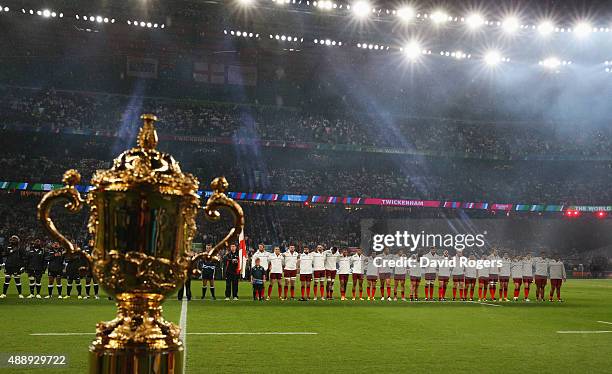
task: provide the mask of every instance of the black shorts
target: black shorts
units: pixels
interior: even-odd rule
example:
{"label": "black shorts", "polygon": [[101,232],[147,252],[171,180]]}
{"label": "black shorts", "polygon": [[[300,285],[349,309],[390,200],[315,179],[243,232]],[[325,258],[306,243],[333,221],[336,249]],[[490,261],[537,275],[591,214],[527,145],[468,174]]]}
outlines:
{"label": "black shorts", "polygon": [[204,280],[213,280],[214,278],[214,272],[203,272],[201,275],[201,279]]}
{"label": "black shorts", "polygon": [[17,267],[5,267],[5,275],[19,275],[22,273],[21,268]]}
{"label": "black shorts", "polygon": [[62,277],[63,275],[61,270],[48,270],[48,276],[53,277]]}
{"label": "black shorts", "polygon": [[69,280],[80,280],[81,277],[79,273],[78,272],[76,273],[71,272],[66,274],[66,278]]}
{"label": "black shorts", "polygon": [[29,277],[32,277],[37,278],[41,277],[44,272],[44,270],[42,269],[29,269],[26,271]]}

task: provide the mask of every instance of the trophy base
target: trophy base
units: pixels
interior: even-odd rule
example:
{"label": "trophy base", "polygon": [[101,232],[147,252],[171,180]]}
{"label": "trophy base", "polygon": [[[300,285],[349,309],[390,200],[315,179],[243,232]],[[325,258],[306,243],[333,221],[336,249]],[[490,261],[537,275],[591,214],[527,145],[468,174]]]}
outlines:
{"label": "trophy base", "polygon": [[123,293],[116,295],[118,309],[116,318],[110,321],[98,323],[97,327],[96,338],[90,346],[89,365],[91,374],[108,374],[112,373],[131,374],[151,373],[160,374],[183,374],[183,346],[179,336],[180,328],[174,324],[163,319],[161,303],[164,297],[159,294],[133,294]]}
{"label": "trophy base", "polygon": [[183,367],[183,348],[179,346],[179,349],[160,352],[149,351],[137,348],[112,351],[99,352],[93,351],[89,351],[89,370],[90,374],[148,374],[154,373],[175,374],[181,374],[184,372]]}

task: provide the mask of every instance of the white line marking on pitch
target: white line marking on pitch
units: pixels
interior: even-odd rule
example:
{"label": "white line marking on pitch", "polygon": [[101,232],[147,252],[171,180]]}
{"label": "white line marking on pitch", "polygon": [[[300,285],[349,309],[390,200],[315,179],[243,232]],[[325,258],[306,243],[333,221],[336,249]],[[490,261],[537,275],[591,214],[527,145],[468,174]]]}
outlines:
{"label": "white line marking on pitch", "polygon": [[608,330],[598,330],[596,331],[557,331],[557,333],[562,334],[593,334],[608,333],[612,333],[612,331]]}
{"label": "white line marking on pitch", "polygon": [[203,332],[199,333],[197,332],[195,333],[188,333],[191,335],[318,335],[318,332]]}
{"label": "white line marking on pitch", "polygon": [[488,303],[484,302],[472,301],[466,301],[469,303],[473,303],[483,305],[498,307],[500,307],[503,305]]}
{"label": "white line marking on pitch", "polygon": [[[186,299],[183,299],[181,306],[181,311],[179,324],[180,330],[180,338],[183,343],[183,360],[186,361],[187,353],[186,335],[187,333],[187,317],[188,303]],[[183,362],[183,367],[186,368],[186,362]]]}
{"label": "white line marking on pitch", "polygon": [[[185,333],[185,335],[318,335],[318,332],[188,332],[190,333]],[[64,336],[87,335],[92,335],[96,334],[92,332],[73,332],[71,333],[32,333],[28,335],[33,336]],[[182,330],[181,333],[181,337],[185,343],[185,340]]]}
{"label": "white line marking on pitch", "polygon": [[74,332],[72,333],[32,333],[28,335],[33,336],[64,336],[83,335],[93,335],[96,333],[92,332]]}
{"label": "white line marking on pitch", "polygon": [[596,321],[599,323],[607,324],[611,324],[612,326],[612,322],[602,321]]}

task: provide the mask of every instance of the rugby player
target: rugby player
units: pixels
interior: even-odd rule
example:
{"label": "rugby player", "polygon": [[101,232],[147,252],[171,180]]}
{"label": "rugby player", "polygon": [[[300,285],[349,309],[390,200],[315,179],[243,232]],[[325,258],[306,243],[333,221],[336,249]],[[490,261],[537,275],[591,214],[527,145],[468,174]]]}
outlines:
{"label": "rugby player", "polygon": [[504,253],[503,257],[501,261],[502,266],[499,269],[499,281],[500,285],[499,296],[499,301],[508,301],[508,286],[511,274],[511,270],[512,262],[510,258],[508,253]]}
{"label": "rugby player", "polygon": [[419,262],[419,258],[417,253],[411,255],[412,260],[411,265],[409,269],[410,283],[410,301],[418,301],[419,298],[418,295],[421,279],[422,269]]}
{"label": "rugby player", "polygon": [[[472,253],[468,260],[470,261],[465,268],[465,288],[464,295],[467,300],[469,291],[469,300],[474,302],[474,290],[476,285],[476,281],[478,277],[478,272],[477,268],[475,264],[476,258]],[[473,266],[470,266],[470,262],[474,264]],[[479,289],[479,293],[481,292]]]}
{"label": "rugby player", "polygon": [[322,300],[325,300],[324,292],[325,272],[325,262],[326,254],[324,250],[322,245],[317,245],[314,252],[312,253],[313,261],[313,278],[314,296],[314,300],[317,300],[317,290],[319,290]]}
{"label": "rugby player", "polygon": [[270,298],[274,284],[277,284],[278,298],[282,300],[282,291],[281,286],[284,258],[280,251],[280,247],[275,247],[273,252],[268,258],[269,264],[269,268],[270,282],[268,288],[267,300],[270,300]]}
{"label": "rugby player", "polygon": [[283,253],[284,259],[284,299],[288,299],[288,290],[290,286],[291,299],[294,300],[295,296],[295,284],[297,272],[297,266],[298,254],[295,249],[295,245],[290,245],[289,250]]}
{"label": "rugby player", "polygon": [[394,286],[393,293],[394,297],[393,300],[397,302],[397,296],[398,286],[401,290],[401,300],[406,302],[405,293],[405,287],[407,268],[407,258],[404,251],[400,250],[396,256],[394,257],[395,261],[395,265],[393,270]]}
{"label": "rugby player", "polygon": [[552,302],[554,293],[556,290],[556,297],[558,302],[562,302],[561,293],[561,289],[562,283],[566,281],[566,273],[565,268],[563,263],[559,257],[555,259],[550,260],[549,265],[549,272],[551,287],[549,297],[549,301]]}
{"label": "rugby player", "polygon": [[366,274],[367,284],[367,300],[375,300],[376,285],[379,273],[379,268],[375,264],[375,260],[377,256],[376,252],[371,251],[370,255],[365,259]]}
{"label": "rugby player", "polygon": [[338,260],[341,254],[338,248],[334,246],[329,249],[325,251],[325,275],[327,283],[326,286],[326,296],[329,300],[333,298],[334,285],[337,271],[337,266]]}
{"label": "rugby player", "polygon": [[534,273],[533,274],[534,261],[529,252],[522,260],[522,277],[524,292],[524,301],[529,303],[530,299],[529,298],[530,286],[533,281],[533,277]]}
{"label": "rugby player", "polygon": [[[484,266],[484,262],[481,269],[477,269],[478,279],[479,284],[478,295],[479,296],[478,301],[487,301],[487,287],[489,283],[489,277],[490,267]],[[488,260],[488,256],[484,255],[480,258],[484,261]]]}
{"label": "rugby player", "polygon": [[514,284],[514,290],[513,301],[517,301],[520,294],[520,290],[523,278],[522,279],[523,269],[522,259],[521,256],[515,256],[511,263],[511,277]]}
{"label": "rugby player", "polygon": [[387,291],[387,300],[391,302],[391,274],[392,270],[389,265],[389,261],[394,259],[393,255],[390,254],[388,247],[385,247],[382,254],[380,264],[379,273],[380,285],[381,301],[385,299],[385,287]]}
{"label": "rugby player", "polygon": [[437,265],[433,262],[439,260],[440,256],[436,255],[436,248],[432,247],[429,252],[422,256],[426,258],[431,262],[423,269],[425,281],[425,301],[434,300],[433,296],[434,294],[434,287],[435,281],[437,277]]}
{"label": "rugby player", "polygon": [[438,266],[438,299],[441,301],[446,301],[445,294],[446,296],[447,285],[450,278],[451,272],[451,268],[449,264],[449,254],[448,250],[444,250],[441,260],[445,261]]}
{"label": "rugby player", "polygon": [[455,256],[454,255],[455,266],[452,268],[451,273],[453,281],[453,301],[456,301],[457,293],[457,289],[459,289],[459,296],[460,300],[464,301],[467,297],[465,293],[465,267],[460,262],[465,259],[461,250],[457,250]]}
{"label": "rugby player", "polygon": [[356,300],[356,288],[359,287],[359,299],[363,301],[363,280],[364,262],[365,258],[363,255],[361,248],[358,248],[355,254],[351,255],[351,266],[353,286],[352,289],[352,300]]}
{"label": "rugby player", "polygon": [[[298,260],[299,274],[300,272],[301,294],[301,301],[305,301],[310,299],[310,294],[311,284],[313,277],[313,255],[309,253],[309,247],[304,245],[302,255],[301,253]],[[304,292],[306,287],[306,293]]]}
{"label": "rugby player", "polygon": [[340,283],[340,287],[341,299],[342,301],[346,300],[346,290],[349,277],[351,270],[351,259],[346,248],[342,248],[341,255],[338,259],[338,274]]}

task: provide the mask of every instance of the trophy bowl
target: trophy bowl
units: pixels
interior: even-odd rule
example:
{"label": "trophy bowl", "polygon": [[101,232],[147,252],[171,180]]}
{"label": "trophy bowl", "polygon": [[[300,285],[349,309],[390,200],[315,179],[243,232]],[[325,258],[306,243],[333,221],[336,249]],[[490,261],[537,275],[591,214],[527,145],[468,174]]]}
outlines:
{"label": "trophy bowl", "polygon": [[[220,209],[227,209],[233,217],[233,227],[224,239],[207,252],[195,254],[191,251],[191,243],[197,229],[195,221],[200,205],[197,179],[189,173],[183,173],[173,157],[155,149],[159,140],[153,123],[158,119],[153,115],[146,114],[140,117],[144,122],[138,136],[138,146],[124,152],[114,160],[113,166],[108,170],[98,170],[94,175],[86,199],[82,198],[76,187],[80,180],[80,174],[74,169],[66,171],[63,178],[65,187],[47,192],[38,205],[38,218],[51,235],[60,242],[68,254],[79,253],[88,260],[94,276],[105,291],[116,299],[118,308],[115,320],[97,323],[96,336],[90,347],[90,373],[183,373],[183,347],[179,336],[180,330],[177,325],[163,319],[161,304],[166,296],[176,290],[185,279],[192,262],[201,257],[215,257],[219,249],[236,239],[244,227],[244,217],[241,207],[226,195],[228,184],[224,177],[215,178],[211,184],[213,191],[204,208],[205,217],[214,221],[221,217]],[[86,202],[90,208],[88,230],[91,235],[92,254],[85,253],[59,232],[50,217],[51,209],[59,202],[70,212],[77,213]]]}

